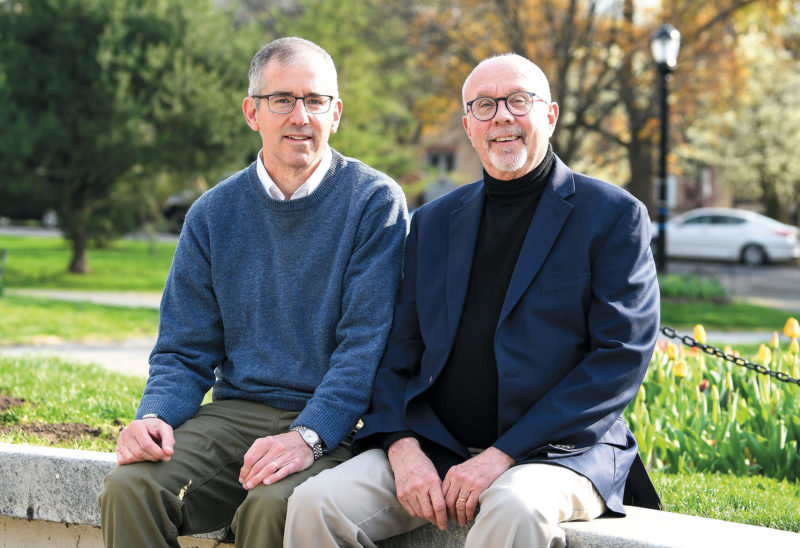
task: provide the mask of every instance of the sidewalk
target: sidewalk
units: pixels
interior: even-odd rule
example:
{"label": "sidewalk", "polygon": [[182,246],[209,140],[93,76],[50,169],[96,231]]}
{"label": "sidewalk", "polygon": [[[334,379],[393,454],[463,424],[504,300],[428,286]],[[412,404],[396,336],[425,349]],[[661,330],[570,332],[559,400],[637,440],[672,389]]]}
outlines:
{"label": "sidewalk", "polygon": [[96,304],[110,305],[114,306],[159,308],[161,297],[161,292],[129,292],[107,291],[70,290],[48,289],[33,289],[5,288],[4,293],[11,296],[24,296],[55,299],[57,300],[89,302]]}

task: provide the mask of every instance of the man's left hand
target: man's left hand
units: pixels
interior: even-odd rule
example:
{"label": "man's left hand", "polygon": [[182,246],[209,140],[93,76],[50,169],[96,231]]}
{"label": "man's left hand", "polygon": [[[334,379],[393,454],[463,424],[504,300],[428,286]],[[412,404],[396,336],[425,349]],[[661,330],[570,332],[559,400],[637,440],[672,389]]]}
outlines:
{"label": "man's left hand", "polygon": [[474,457],[460,464],[449,469],[443,482],[443,491],[449,519],[456,521],[463,527],[468,520],[474,519],[480,495],[487,488],[502,474],[514,464],[514,459],[497,448],[491,447]]}
{"label": "man's left hand", "polygon": [[239,480],[245,489],[249,490],[260,484],[269,485],[277,482],[293,473],[307,469],[314,463],[313,451],[297,431],[286,433],[257,439],[244,456],[244,463],[240,473]]}

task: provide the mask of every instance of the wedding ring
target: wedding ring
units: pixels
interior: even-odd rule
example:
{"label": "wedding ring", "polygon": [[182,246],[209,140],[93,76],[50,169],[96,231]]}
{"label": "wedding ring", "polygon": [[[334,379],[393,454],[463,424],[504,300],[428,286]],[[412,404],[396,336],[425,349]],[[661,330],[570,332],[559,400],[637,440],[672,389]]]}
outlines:
{"label": "wedding ring", "polygon": [[275,470],[275,474],[279,469],[279,467],[275,461],[272,461],[271,464],[274,466]]}
{"label": "wedding ring", "polygon": [[467,502],[467,499],[466,498],[458,497],[458,499],[456,500],[463,502]]}

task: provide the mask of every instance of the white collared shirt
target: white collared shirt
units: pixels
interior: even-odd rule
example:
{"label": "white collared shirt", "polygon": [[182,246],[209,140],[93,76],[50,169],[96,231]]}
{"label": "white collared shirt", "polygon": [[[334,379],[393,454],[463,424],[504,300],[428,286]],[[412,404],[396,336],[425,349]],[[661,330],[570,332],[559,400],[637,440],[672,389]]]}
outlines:
{"label": "white collared shirt", "polygon": [[[292,200],[309,196],[319,185],[330,167],[332,160],[332,154],[330,146],[326,146],[322,159],[317,167],[303,184],[299,186],[289,199]],[[259,179],[269,196],[274,199],[283,201],[287,199],[283,193],[272,179],[264,166],[262,158],[262,151],[258,152],[257,173]]]}

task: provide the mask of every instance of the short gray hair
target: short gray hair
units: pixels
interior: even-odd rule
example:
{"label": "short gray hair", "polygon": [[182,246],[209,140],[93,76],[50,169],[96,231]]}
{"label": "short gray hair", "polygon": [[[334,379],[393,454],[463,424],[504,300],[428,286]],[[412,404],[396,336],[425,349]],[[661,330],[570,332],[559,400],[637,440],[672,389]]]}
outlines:
{"label": "short gray hair", "polygon": [[528,59],[516,53],[503,53],[486,58],[476,65],[465,80],[462,89],[462,101],[465,113],[467,112],[466,101],[466,87],[473,74],[481,65],[494,60],[507,58],[519,62],[528,67],[530,74],[535,80],[539,80],[539,85],[532,91],[548,102],[552,102],[549,82],[545,74],[540,67]]}
{"label": "short gray hair", "polygon": [[248,95],[252,96],[264,88],[267,83],[263,79],[263,70],[269,61],[276,60],[282,65],[293,65],[304,61],[307,55],[318,55],[330,65],[336,86],[335,95],[338,95],[338,86],[336,69],[333,60],[327,51],[313,42],[296,36],[277,39],[265,45],[255,54],[250,63]]}

